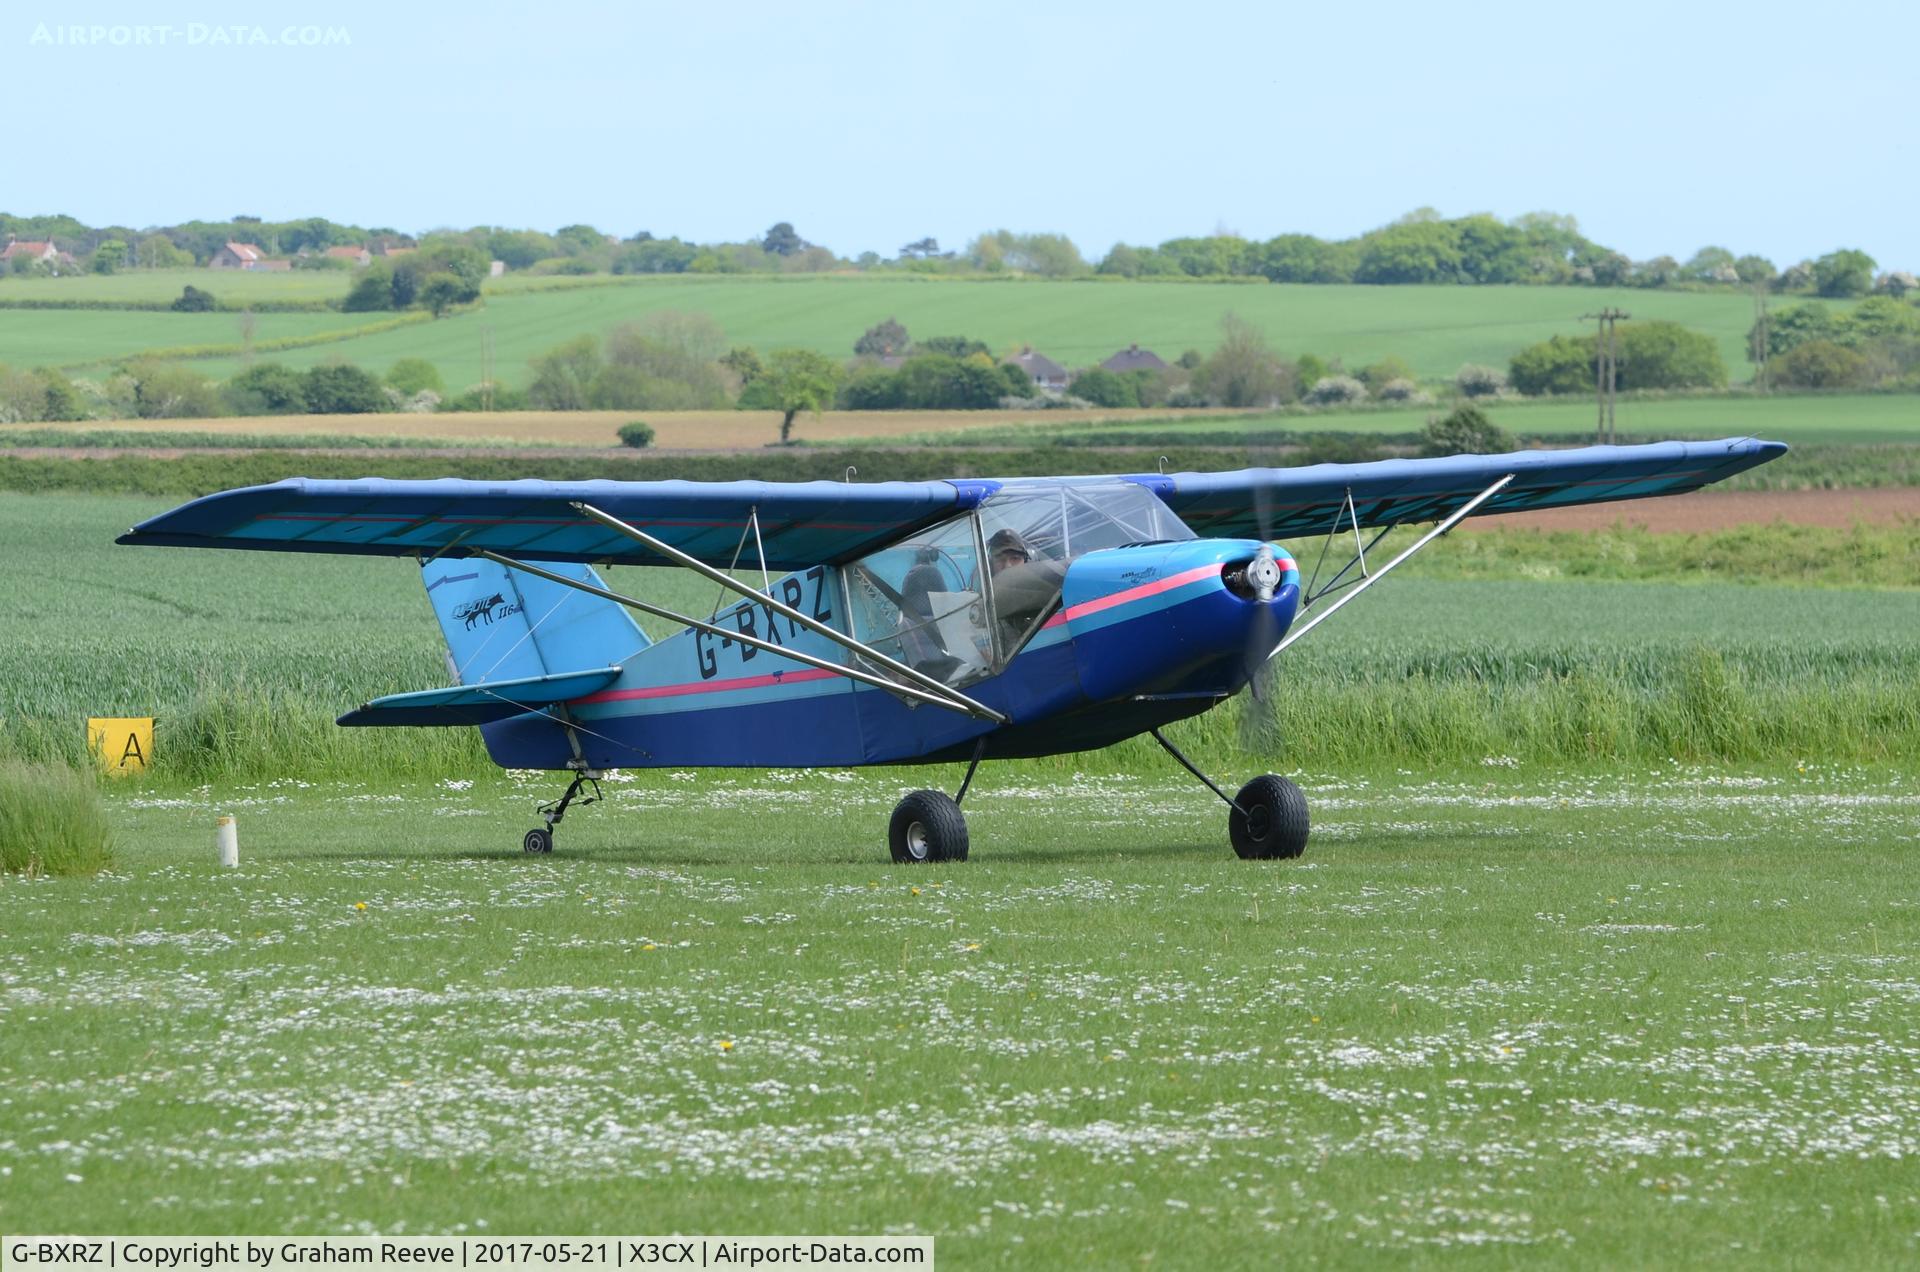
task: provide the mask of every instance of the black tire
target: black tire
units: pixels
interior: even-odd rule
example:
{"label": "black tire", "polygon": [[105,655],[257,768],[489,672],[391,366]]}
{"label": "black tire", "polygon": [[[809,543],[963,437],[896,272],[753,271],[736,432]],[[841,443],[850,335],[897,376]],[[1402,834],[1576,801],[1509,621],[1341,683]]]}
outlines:
{"label": "black tire", "polygon": [[553,851],[553,836],[550,828],[537,828],[527,832],[523,839],[523,851],[528,854],[538,855],[549,854]]}
{"label": "black tire", "polygon": [[1241,859],[1289,859],[1298,857],[1305,851],[1309,833],[1309,813],[1304,795],[1294,783],[1280,776],[1268,774],[1251,780],[1238,792],[1235,809],[1229,814],[1230,841]]}
{"label": "black tire", "polygon": [[954,800],[941,791],[921,790],[909,794],[896,806],[890,822],[889,843],[892,859],[896,864],[923,864],[966,861],[969,853],[969,836],[964,816]]}

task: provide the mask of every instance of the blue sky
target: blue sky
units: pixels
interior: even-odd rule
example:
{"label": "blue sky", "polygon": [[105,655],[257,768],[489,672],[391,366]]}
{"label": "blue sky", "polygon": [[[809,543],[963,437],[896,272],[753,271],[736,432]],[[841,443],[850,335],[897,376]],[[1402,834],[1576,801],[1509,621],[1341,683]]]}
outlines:
{"label": "blue sky", "polygon": [[1920,6],[1887,3],[1603,5],[1555,4],[1244,4],[1202,0],[1173,5],[632,3],[222,4],[217,0],[14,2],[0,6],[0,99],[14,142],[0,171],[0,210],[144,225],[246,212],[275,219],[312,214],[409,230],[486,223],[547,228],[582,220],[624,236],[640,229],[709,241],[757,235],[778,219],[847,255],[932,235],[950,248],[991,227],[1066,232],[1094,260],[1111,245],[1229,229],[1257,239],[1292,230],[1347,237],[1426,204],[1448,213],[1573,212],[1589,235],[1640,258],[1716,243],[1787,263],[1841,246],[1863,247],[1887,267],[1920,268],[1920,106],[1912,88]]}

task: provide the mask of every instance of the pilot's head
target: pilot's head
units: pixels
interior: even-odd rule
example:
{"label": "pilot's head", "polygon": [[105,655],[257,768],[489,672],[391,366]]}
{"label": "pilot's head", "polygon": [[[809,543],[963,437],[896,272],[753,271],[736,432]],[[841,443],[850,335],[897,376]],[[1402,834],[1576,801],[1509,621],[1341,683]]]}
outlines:
{"label": "pilot's head", "polygon": [[988,553],[991,571],[995,575],[1012,566],[1026,564],[1031,558],[1031,553],[1018,533],[1011,529],[1002,529],[994,533],[988,540]]}

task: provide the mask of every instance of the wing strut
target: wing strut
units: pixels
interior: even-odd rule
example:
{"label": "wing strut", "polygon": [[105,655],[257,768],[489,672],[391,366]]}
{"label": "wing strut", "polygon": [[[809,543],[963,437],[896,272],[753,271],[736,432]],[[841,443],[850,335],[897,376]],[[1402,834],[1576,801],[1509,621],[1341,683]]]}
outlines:
{"label": "wing strut", "polygon": [[1304,636],[1321,622],[1330,617],[1432,541],[1447,532],[1513,481],[1516,475],[1509,472],[1439,522],[1436,526],[1378,570],[1367,576],[1304,623],[1291,630],[1267,656],[1273,657]]}
{"label": "wing strut", "polygon": [[510,569],[520,571],[719,637],[923,702],[1001,723],[1007,723],[1007,716],[956,694],[951,697],[934,695],[857,668],[835,663],[709,622],[691,618],[671,610],[549,571],[538,566],[483,549],[474,554]]}
{"label": "wing strut", "polygon": [[594,521],[636,541],[677,563],[694,571],[874,663],[920,686],[923,691],[943,699],[946,704],[976,717],[1006,723],[1006,716],[951,688],[939,680],[875,650],[763,592],[733,579],[730,575],[589,504],[575,501],[571,506]]}

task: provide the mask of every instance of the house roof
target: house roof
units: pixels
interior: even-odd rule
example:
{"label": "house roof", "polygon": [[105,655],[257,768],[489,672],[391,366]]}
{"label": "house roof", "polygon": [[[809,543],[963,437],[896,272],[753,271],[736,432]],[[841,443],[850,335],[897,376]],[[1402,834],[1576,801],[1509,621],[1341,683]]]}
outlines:
{"label": "house roof", "polygon": [[264,254],[261,249],[254,245],[229,241],[224,245],[225,249],[243,261],[258,261],[264,259]]}
{"label": "house roof", "polygon": [[1143,349],[1136,343],[1121,351],[1101,363],[1102,368],[1111,372],[1122,373],[1137,370],[1164,370],[1168,364],[1151,350]]}
{"label": "house roof", "polygon": [[329,257],[356,260],[365,255],[369,254],[367,249],[362,246],[333,246],[326,249],[324,254]]}
{"label": "house roof", "polygon": [[16,255],[27,255],[42,257],[52,254],[55,250],[51,241],[29,241],[22,240],[9,243],[5,249],[0,251],[0,259],[10,259]]}
{"label": "house roof", "polygon": [[1028,346],[1009,360],[1023,369],[1036,381],[1049,380],[1065,380],[1067,372],[1063,366]]}

